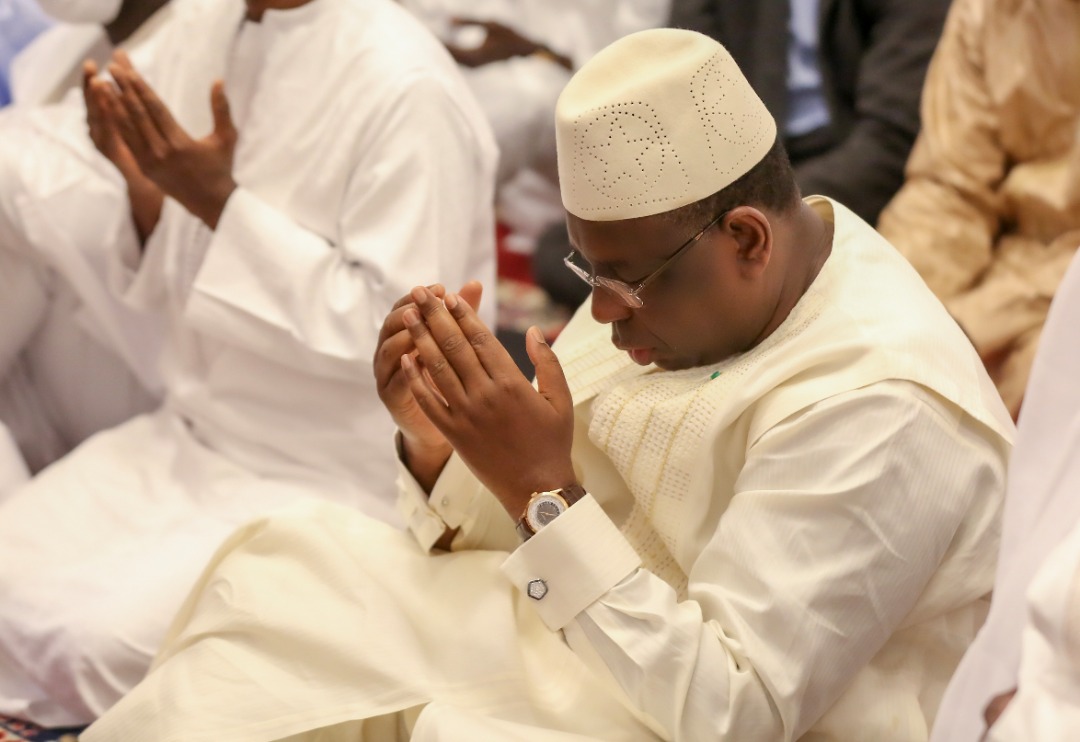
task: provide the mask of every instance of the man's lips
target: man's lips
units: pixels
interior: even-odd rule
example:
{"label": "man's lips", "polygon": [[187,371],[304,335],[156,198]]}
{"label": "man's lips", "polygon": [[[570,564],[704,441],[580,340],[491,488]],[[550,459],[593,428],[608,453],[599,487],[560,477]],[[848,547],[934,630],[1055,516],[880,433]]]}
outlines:
{"label": "man's lips", "polygon": [[653,348],[641,346],[635,346],[613,341],[616,348],[629,354],[633,361],[641,365],[646,365],[652,362],[655,352]]}

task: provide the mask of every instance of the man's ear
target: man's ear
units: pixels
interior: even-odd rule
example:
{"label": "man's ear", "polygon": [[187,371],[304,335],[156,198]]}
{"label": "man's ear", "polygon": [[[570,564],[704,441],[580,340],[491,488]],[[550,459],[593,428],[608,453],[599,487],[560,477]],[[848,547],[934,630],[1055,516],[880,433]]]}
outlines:
{"label": "man's ear", "polygon": [[740,206],[732,210],[722,221],[724,233],[736,242],[736,258],[738,269],[747,277],[755,277],[764,272],[772,256],[773,240],[773,232],[770,222],[763,212],[751,206]]}

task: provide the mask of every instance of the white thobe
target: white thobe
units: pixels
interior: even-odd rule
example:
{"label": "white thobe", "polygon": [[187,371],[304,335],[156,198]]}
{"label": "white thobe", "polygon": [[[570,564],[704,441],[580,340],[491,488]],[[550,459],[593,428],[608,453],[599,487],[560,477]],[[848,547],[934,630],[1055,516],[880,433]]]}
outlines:
{"label": "white thobe", "polygon": [[137,252],[137,240],[131,221],[125,187],[116,169],[95,151],[87,136],[82,100],[73,98],[58,106],[0,111],[0,318],[0,419],[8,425],[33,471],[46,466],[93,433],[154,408],[160,402],[161,382],[157,366],[162,326],[157,316],[132,310],[109,288],[107,278],[121,251]]}
{"label": "white thobe", "polygon": [[[67,22],[57,24],[46,30],[18,54],[11,66],[11,90],[14,103],[21,106],[37,106],[61,101],[71,89],[81,89],[83,61],[92,58],[102,69],[107,63],[114,48],[101,24],[108,23],[109,7],[94,8],[92,3],[76,3],[72,8],[46,7],[47,12]],[[166,2],[119,46],[133,54],[163,27],[171,13],[171,6]],[[85,17],[78,14],[79,9],[87,12]]]}
{"label": "white thobe", "polygon": [[[1026,595],[1037,572],[1048,556],[1080,522],[1080,441],[1080,351],[1075,340],[1077,322],[1080,318],[1080,261],[1074,258],[1049,310],[1020,415],[1017,443],[1010,464],[1002,543],[991,608],[986,623],[962,661],[949,686],[933,736],[934,742],[979,742],[984,729],[983,711],[994,697],[1016,687],[1023,663],[1020,651],[1028,652],[1027,633],[1036,635],[1031,641],[1038,647],[1039,621],[1028,613],[1041,608],[1027,605]],[[1067,555],[1062,565],[1046,569],[1060,573],[1057,596],[1064,599],[1071,581]],[[1037,698],[1044,681],[1037,681],[1025,690],[1025,699]],[[1025,738],[1037,741],[1055,739],[1034,734]],[[1073,695],[1073,704],[1080,703],[1080,697]]]}
{"label": "white thobe", "polygon": [[[251,524],[220,550],[174,623],[155,668],[134,691],[83,735],[86,742],[175,740],[384,739],[365,725],[397,711],[415,739],[550,739],[551,731],[607,739],[926,740],[942,688],[986,613],[1012,424],[970,343],[906,262],[866,224],[836,203],[814,199],[824,217],[836,216],[834,249],[818,277],[785,322],[756,349],[713,366],[670,372],[639,368],[609,343],[609,332],[582,309],[556,344],[575,400],[574,465],[589,495],[520,547],[510,517],[457,458],[451,458],[428,498],[402,468],[400,504],[417,542],[326,504]],[[448,524],[459,529],[451,554],[426,555]],[[537,579],[547,588],[536,601],[525,594]]]}
{"label": "white thobe", "polygon": [[[136,238],[128,213],[126,187],[113,166],[97,153],[86,134],[86,119],[81,90],[74,90],[56,105],[36,106],[81,80],[81,61],[90,56],[103,64],[111,48],[101,26],[58,24],[43,34],[14,61],[12,72],[13,90],[19,109],[0,112],[0,315],[5,319],[0,334],[0,419],[8,425],[32,471],[42,469],[94,433],[157,407],[161,399],[161,382],[157,367],[161,328],[155,318],[133,312],[106,288],[109,269],[122,251],[136,252]],[[130,54],[140,54],[171,15],[171,5],[164,6],[123,44]]]}
{"label": "white thobe", "polygon": [[[473,277],[491,283],[494,272],[492,190],[495,151],[489,130],[448,54],[408,13],[387,0],[317,0],[294,10],[268,10],[259,24],[243,23],[243,0],[176,0],[169,27],[135,61],[189,132],[200,137],[210,130],[209,90],[219,76],[236,105],[240,137],[233,170],[238,184],[213,232],[168,198],[141,262],[130,254],[111,279],[133,305],[163,310],[168,326],[163,371],[167,395],[163,409],[95,437],[13,495],[0,511],[0,710],[51,724],[85,723],[105,710],[141,677],[172,614],[216,545],[237,525],[286,503],[314,496],[364,510],[378,519],[394,520],[392,424],[376,395],[371,363],[380,326],[392,303],[413,285],[441,280],[454,289]],[[36,685],[49,695],[45,701],[12,695],[11,687]]]}

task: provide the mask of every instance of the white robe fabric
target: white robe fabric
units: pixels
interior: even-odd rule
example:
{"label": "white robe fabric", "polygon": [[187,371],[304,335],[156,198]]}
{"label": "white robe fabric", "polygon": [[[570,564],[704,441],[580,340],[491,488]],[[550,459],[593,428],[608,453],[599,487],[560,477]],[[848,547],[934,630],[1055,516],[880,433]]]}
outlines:
{"label": "white robe fabric", "polygon": [[[62,8],[57,5],[46,7],[50,14],[68,22],[56,24],[42,33],[15,57],[11,70],[11,86],[13,102],[20,106],[34,106],[59,103],[70,90],[81,88],[83,62],[88,59],[94,60],[101,68],[107,63],[113,49],[103,25],[111,20],[107,3],[95,8],[93,3],[65,3],[73,11],[84,11],[85,15]],[[160,8],[119,46],[132,54],[150,40],[166,22],[171,13],[171,6],[166,4]]]}
{"label": "white robe fabric", "polygon": [[[1034,651],[1040,654],[1038,634],[1048,625],[1039,615],[1061,616],[1063,608],[1038,605],[1048,590],[1037,590],[1031,585],[1045,561],[1048,574],[1057,574],[1058,583],[1050,592],[1053,600],[1065,600],[1073,586],[1069,547],[1065,547],[1056,566],[1048,557],[1067,537],[1075,543],[1080,516],[1080,359],[1075,330],[1080,319],[1080,260],[1074,259],[1053,300],[1034,363],[1019,421],[1017,444],[1011,459],[1001,550],[989,617],[950,683],[933,736],[934,742],[979,742],[984,731],[983,710],[994,697],[1018,686],[1018,677],[1026,699],[1038,698],[1041,688],[1054,686],[1059,678],[1074,677],[1080,670],[1076,657],[1061,655],[1062,668],[1046,679],[1038,679],[1035,671],[1022,671],[1030,660],[1037,669],[1044,653],[1028,660],[1028,634],[1033,634]],[[1002,739],[1031,740],[1075,739],[1078,726],[1066,724],[1070,716],[1062,716],[1060,730],[1071,730],[1072,736],[1042,736],[1052,727],[1034,726],[1028,736],[1003,736],[1006,732],[994,733]],[[1064,685],[1074,707],[1080,704],[1080,684]],[[1074,605],[1072,622],[1080,619]],[[1031,587],[1033,604],[1026,598]],[[1052,706],[1053,692],[1046,699]],[[1012,724],[1021,724],[1020,714]]]}
{"label": "white robe fabric", "polygon": [[[416,542],[332,505],[314,505],[251,524],[223,545],[178,616],[152,671],[138,687],[83,735],[84,742],[352,740],[414,739],[551,739],[552,732],[603,739],[768,740],[924,742],[946,681],[986,614],[1012,424],[970,343],[907,263],[864,222],[836,203],[814,197],[809,203],[836,223],[834,252],[788,319],[756,349],[712,366],[669,373],[637,366],[610,344],[610,332],[581,309],[556,345],[575,399],[574,464],[589,495],[522,546],[510,518],[458,458],[451,458],[428,498],[402,468],[400,504]],[[450,554],[425,555],[448,525],[460,529]],[[535,601],[525,591],[538,579],[548,591]],[[443,723],[424,725],[427,713]]]}
{"label": "white robe fabric", "polygon": [[[268,10],[259,24],[243,22],[243,0],[175,0],[170,24],[134,60],[186,129],[196,137],[211,130],[209,92],[214,78],[224,78],[240,135],[234,168],[237,188],[213,232],[170,199],[140,261],[137,250],[109,251],[102,294],[164,321],[163,379],[167,397],[162,408],[95,437],[11,495],[0,511],[0,710],[51,725],[86,724],[115,702],[144,672],[169,621],[202,566],[229,531],[257,516],[296,500],[320,497],[394,522],[392,424],[376,395],[371,364],[379,328],[392,303],[414,285],[442,280],[455,289],[469,279],[494,280],[492,185],[496,154],[489,128],[446,52],[410,15],[388,0],[317,0],[294,10]],[[87,269],[76,278],[99,277]]]}
{"label": "white robe fabric", "polygon": [[161,318],[126,307],[108,284],[108,275],[123,251],[138,253],[137,240],[131,221],[125,187],[115,168],[95,151],[86,134],[85,113],[80,99],[74,97],[62,104],[38,108],[12,108],[0,113],[0,318],[0,418],[9,427],[32,471],[40,470],[92,434],[159,405],[163,384],[157,367],[163,330]]}
{"label": "white robe fabric", "polygon": [[86,23],[105,24],[110,22],[116,18],[125,0],[36,0],[45,12],[57,19],[71,23]]}
{"label": "white robe fabric", "polygon": [[[137,251],[135,235],[129,220],[125,186],[112,165],[97,153],[87,135],[81,90],[64,91],[79,87],[82,60],[90,56],[103,64],[112,50],[101,26],[58,24],[37,38],[13,63],[12,86],[18,109],[0,112],[0,315],[6,319],[0,337],[0,419],[7,424],[30,470],[37,471],[61,457],[89,436],[159,406],[163,388],[158,367],[162,330],[159,319],[134,312],[106,289],[108,273],[120,253]],[[171,15],[171,5],[165,5],[122,45],[133,55],[151,41]],[[56,105],[42,105],[57,98]]]}

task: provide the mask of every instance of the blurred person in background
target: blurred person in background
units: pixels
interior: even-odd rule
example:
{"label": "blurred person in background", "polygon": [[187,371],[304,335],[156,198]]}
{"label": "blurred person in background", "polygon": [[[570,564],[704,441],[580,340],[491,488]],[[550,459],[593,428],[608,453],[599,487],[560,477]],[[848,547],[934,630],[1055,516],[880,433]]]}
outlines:
{"label": "blurred person in background", "polygon": [[1080,5],[1072,0],[955,0],[944,34],[929,71],[922,103],[922,130],[906,169],[906,183],[882,215],[878,228],[909,259],[970,337],[1013,415],[1018,414],[1048,307],[1080,240]]}
{"label": "blurred person in background", "polygon": [[881,211],[903,182],[903,168],[919,129],[919,100],[927,68],[940,36],[950,0],[924,0],[898,3],[892,0],[757,0],[751,3],[732,0],[673,0],[671,24],[711,35],[726,46],[778,122],[803,195],[821,194],[840,200],[871,225],[875,224]]}
{"label": "blurred person in background", "polygon": [[[98,434],[6,496],[0,510],[0,711],[48,726],[85,725],[139,681],[184,594],[222,539],[239,524],[284,504],[307,498],[331,500],[391,523],[401,521],[393,505],[395,462],[392,421],[378,400],[371,365],[382,317],[412,283],[491,281],[494,273],[492,194],[496,153],[489,128],[448,53],[416,20],[389,0],[173,0],[167,24],[131,57],[119,52],[103,77],[92,62],[85,67],[85,114],[97,164],[110,172],[87,190],[81,150],[54,145],[37,127],[20,127],[18,144],[0,136],[0,374],[4,377],[39,331],[61,286],[100,300],[101,312],[76,315],[140,367],[160,374],[165,400],[155,411]],[[125,336],[121,319],[149,321]]]}
{"label": "blurred person in background", "polygon": [[38,0],[41,9],[55,21],[16,57],[12,66],[12,90],[14,100],[21,105],[36,105],[59,102],[66,94],[80,87],[82,62],[89,59],[103,66],[114,48],[121,47],[133,52],[166,21],[168,0]]}
{"label": "blurred person in background", "polygon": [[50,25],[48,17],[43,13],[35,0],[0,0],[0,108],[7,105],[12,101],[10,76],[12,63],[18,53]]}
{"label": "blurred person in background", "polygon": [[992,725],[987,739],[993,742],[1072,742],[1080,729],[1080,384],[1080,345],[1076,341],[1080,312],[1080,259],[1074,257],[1052,303],[1034,363],[1018,425],[1017,442],[1010,459],[1000,552],[989,615],[951,680],[933,731],[932,742],[981,742],[985,726]]}

